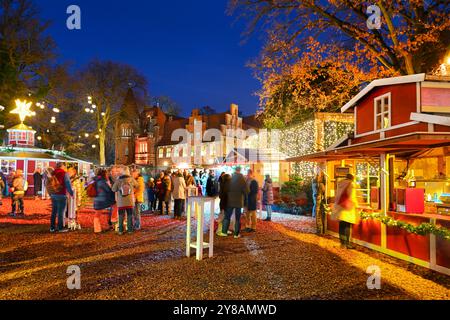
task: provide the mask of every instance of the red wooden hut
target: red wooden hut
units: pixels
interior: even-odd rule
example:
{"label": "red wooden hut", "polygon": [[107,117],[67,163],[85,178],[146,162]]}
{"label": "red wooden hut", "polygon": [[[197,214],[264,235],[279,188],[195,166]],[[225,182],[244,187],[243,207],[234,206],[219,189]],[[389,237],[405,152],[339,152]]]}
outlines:
{"label": "red wooden hut", "polygon": [[[359,208],[369,213],[377,213],[416,226],[426,223],[450,229],[450,78],[419,74],[400,77],[376,80],[369,85],[343,107],[341,112],[353,112],[355,117],[355,132],[336,143],[325,151],[291,159],[287,161],[314,161],[323,169],[327,176],[327,198],[332,207],[338,181],[348,173],[355,175],[358,194]],[[353,242],[401,259],[450,275],[450,240],[434,234],[418,235],[395,226],[388,226],[377,219],[363,220],[352,228]],[[338,222],[329,218],[327,229],[330,234],[338,235]]]}

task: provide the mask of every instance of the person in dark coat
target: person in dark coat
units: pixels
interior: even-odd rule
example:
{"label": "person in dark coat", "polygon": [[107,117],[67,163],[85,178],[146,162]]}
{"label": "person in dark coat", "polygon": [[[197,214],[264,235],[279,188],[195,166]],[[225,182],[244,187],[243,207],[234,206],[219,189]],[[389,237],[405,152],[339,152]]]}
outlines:
{"label": "person in dark coat", "polygon": [[272,205],[274,204],[273,183],[272,179],[271,179],[270,175],[266,175],[266,178],[262,189],[263,193],[263,199],[262,203],[266,208],[267,214],[267,218],[263,221],[266,221],[270,222],[272,218]]}
{"label": "person in dark coat", "polygon": [[215,175],[213,170],[211,170],[206,184],[206,195],[209,197],[216,197],[218,193],[218,184],[215,178]]}
{"label": "person in dark coat", "polygon": [[169,172],[166,172],[163,177],[162,180],[162,190],[160,198],[161,203],[160,204],[160,214],[163,215],[163,203],[164,201],[166,215],[169,215],[170,205],[171,200],[172,182]]}
{"label": "person in dark coat", "polygon": [[161,172],[155,183],[156,195],[158,202],[158,211],[161,216],[163,213],[164,193],[164,189],[163,182],[164,174],[165,173]]}
{"label": "person in dark coat", "polygon": [[97,195],[94,199],[94,210],[104,210],[110,207],[115,204],[115,195],[108,183],[107,177],[107,173],[104,169],[99,169],[95,178],[94,179],[96,186]]}
{"label": "person in dark coat", "polygon": [[148,182],[147,183],[147,194],[149,210],[150,211],[153,213],[156,209],[156,191],[154,178],[150,178]]}
{"label": "person in dark coat", "polygon": [[217,233],[218,235],[222,232],[223,222],[225,216],[225,212],[227,205],[228,192],[230,184],[231,178],[232,177],[228,174],[223,173],[220,178],[219,193],[220,205],[219,203],[220,208],[220,212],[218,220],[218,226]]}
{"label": "person in dark coat", "polygon": [[249,188],[248,187],[245,179],[241,172],[241,168],[237,167],[231,179],[229,189],[227,193],[227,204],[225,212],[225,217],[223,223],[222,233],[218,235],[222,237],[227,237],[232,214],[235,213],[235,227],[234,238],[236,239],[240,238],[240,226],[241,228],[240,220],[245,200],[249,192]]}
{"label": "person in dark coat", "polygon": [[252,170],[249,170],[248,173],[247,183],[249,190],[247,199],[246,222],[246,226],[245,232],[256,232],[257,218],[256,214],[257,208],[257,202],[259,187],[258,183],[254,177],[254,174]]}
{"label": "person in dark coat", "polygon": [[[108,178],[107,171],[103,169],[98,169],[95,176],[94,181],[96,187],[96,191],[97,195],[94,199],[94,209],[96,213],[94,217],[94,231],[99,234],[101,231],[100,219],[101,211],[109,208],[111,213],[111,208],[115,203],[115,193],[111,190],[110,183]],[[111,218],[109,216],[109,222],[110,228],[112,225]]]}
{"label": "person in dark coat", "polygon": [[42,177],[41,168],[37,168],[33,175],[34,191],[34,196],[37,197],[38,197],[40,192],[42,192],[42,181],[43,181]]}
{"label": "person in dark coat", "polygon": [[3,172],[1,170],[0,173],[0,205],[4,204],[2,202],[3,196],[7,196],[7,179]]}

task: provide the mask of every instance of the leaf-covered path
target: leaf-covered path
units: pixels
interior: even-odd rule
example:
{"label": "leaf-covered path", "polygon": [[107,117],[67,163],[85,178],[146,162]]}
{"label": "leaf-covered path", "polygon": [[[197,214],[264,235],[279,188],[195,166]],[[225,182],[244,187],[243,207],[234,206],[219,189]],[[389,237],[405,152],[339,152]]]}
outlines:
{"label": "leaf-covered path", "polygon": [[[38,201],[27,201],[28,216],[24,219],[11,219],[6,216],[7,205],[0,209],[0,299],[215,299],[450,299],[450,277],[359,247],[355,250],[341,249],[335,238],[317,236],[311,232],[313,223],[309,218],[286,219],[280,217],[273,223],[262,222],[258,223],[258,232],[236,240],[232,238],[215,239],[215,257],[198,262],[193,258],[185,258],[185,221],[174,221],[167,217],[144,216],[144,230],[131,235],[119,236],[111,232],[95,236],[90,229],[62,234],[49,234],[48,229],[48,202]],[[365,270],[372,265],[380,266],[382,274],[382,290],[368,290],[366,284],[368,277]],[[81,290],[67,290],[67,267],[77,264],[81,269]]]}

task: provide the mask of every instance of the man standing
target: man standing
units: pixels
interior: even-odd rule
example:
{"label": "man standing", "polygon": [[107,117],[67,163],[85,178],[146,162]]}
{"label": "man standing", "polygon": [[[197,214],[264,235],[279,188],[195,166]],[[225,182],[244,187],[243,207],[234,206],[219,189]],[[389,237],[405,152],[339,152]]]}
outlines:
{"label": "man standing", "polygon": [[246,182],[244,177],[241,172],[241,168],[237,167],[232,177],[230,182],[230,186],[228,192],[227,203],[227,207],[225,213],[225,217],[223,222],[222,233],[217,234],[222,237],[226,237],[228,236],[227,232],[229,228],[230,223],[233,212],[235,212],[235,219],[236,217],[234,238],[236,239],[240,238],[240,226],[241,228],[240,220],[245,200],[249,192],[249,189]]}
{"label": "man standing", "polygon": [[15,175],[12,180],[12,187],[11,189],[13,197],[12,207],[12,211],[11,215],[15,217],[17,205],[19,208],[19,215],[23,216],[24,214],[24,200],[25,192],[27,188],[23,175],[23,171],[21,170],[17,170]]}
{"label": "man standing", "polygon": [[[162,201],[163,199],[166,210],[166,215],[169,215],[170,211],[171,194],[172,188],[172,182],[169,171],[165,172],[164,177],[162,180],[163,194]],[[161,214],[163,214],[163,209],[161,204]]]}
{"label": "man standing", "polygon": [[33,175],[34,193],[35,198],[37,199],[42,190],[42,177],[41,168],[37,168],[34,174]]}
{"label": "man standing", "polygon": [[141,229],[141,207],[144,201],[145,182],[143,177],[140,171],[136,169],[137,170],[133,170],[132,175],[133,179],[137,182],[137,187],[134,189],[135,199],[134,222],[134,230],[136,230],[137,231]]}
{"label": "man standing", "polygon": [[173,187],[174,209],[174,218],[177,219],[181,219],[183,210],[183,202],[185,202],[186,196],[186,184],[182,174],[179,170],[175,175],[174,179],[173,180]]}
{"label": "man standing", "polygon": [[256,214],[257,206],[257,199],[258,195],[259,187],[258,183],[254,177],[254,174],[252,170],[248,171],[247,185],[249,189],[249,192],[247,200],[246,221],[246,226],[245,232],[256,232],[257,218]]}

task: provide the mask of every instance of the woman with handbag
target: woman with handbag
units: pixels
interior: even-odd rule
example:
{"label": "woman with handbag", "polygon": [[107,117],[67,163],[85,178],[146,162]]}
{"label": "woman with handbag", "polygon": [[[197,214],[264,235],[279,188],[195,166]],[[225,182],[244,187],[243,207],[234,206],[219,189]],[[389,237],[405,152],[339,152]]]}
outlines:
{"label": "woman with handbag", "polygon": [[94,219],[94,233],[98,234],[102,232],[102,229],[100,221],[101,214],[103,210],[111,208],[115,203],[115,195],[108,183],[107,178],[107,171],[101,168],[97,170],[96,175],[93,182],[95,187],[96,193],[94,200],[94,208],[95,212]]}
{"label": "woman with handbag", "polygon": [[353,247],[350,243],[350,233],[352,225],[358,223],[358,219],[356,210],[357,208],[357,204],[356,189],[354,186],[354,175],[348,174],[345,179],[339,182],[336,194],[335,203],[333,209],[332,218],[335,220],[339,220],[339,232],[341,244],[341,247],[349,249],[353,249]]}

